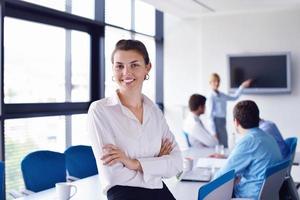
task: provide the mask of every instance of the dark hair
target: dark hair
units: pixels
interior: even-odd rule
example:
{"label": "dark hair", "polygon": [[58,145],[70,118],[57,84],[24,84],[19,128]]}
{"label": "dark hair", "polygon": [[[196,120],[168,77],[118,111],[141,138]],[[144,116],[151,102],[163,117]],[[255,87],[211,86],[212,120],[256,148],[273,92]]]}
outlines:
{"label": "dark hair", "polygon": [[206,101],[206,97],[203,96],[199,94],[195,94],[191,95],[191,96],[189,100],[189,107],[191,111],[196,111],[199,107],[200,106],[204,106]]}
{"label": "dark hair", "polygon": [[246,101],[241,101],[236,104],[233,111],[234,118],[238,121],[243,128],[247,129],[257,127],[259,126],[259,121],[260,119],[259,115],[259,111],[258,107],[254,101],[248,100],[244,100]]}
{"label": "dark hair", "polygon": [[145,46],[142,42],[137,40],[133,40],[129,39],[130,40],[121,39],[123,40],[120,40],[116,43],[115,48],[112,53],[111,57],[111,61],[113,64],[113,58],[115,53],[119,50],[123,50],[127,51],[129,50],[133,50],[137,52],[143,56],[144,60],[146,65],[150,63],[149,55],[148,54],[147,50]]}

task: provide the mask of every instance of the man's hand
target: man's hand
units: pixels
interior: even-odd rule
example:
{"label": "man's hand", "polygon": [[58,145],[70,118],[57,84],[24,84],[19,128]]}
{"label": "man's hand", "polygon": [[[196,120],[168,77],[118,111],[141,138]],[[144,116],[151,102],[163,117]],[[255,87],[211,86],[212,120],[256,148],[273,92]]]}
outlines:
{"label": "man's hand", "polygon": [[142,171],[142,168],[140,162],[136,159],[131,159],[128,157],[126,155],[123,151],[116,146],[111,144],[108,144],[103,146],[103,156],[101,157],[101,161],[102,159],[104,165],[112,166],[113,165],[118,162],[122,163],[125,167],[129,169],[138,171]]}
{"label": "man's hand", "polygon": [[158,156],[159,157],[163,156],[164,155],[169,155],[173,149],[173,146],[172,141],[171,143],[169,139],[163,139],[162,142],[160,152]]}
{"label": "man's hand", "polygon": [[210,155],[209,156],[209,157],[214,158],[224,158],[225,160],[226,156],[225,155],[217,153],[215,153]]}

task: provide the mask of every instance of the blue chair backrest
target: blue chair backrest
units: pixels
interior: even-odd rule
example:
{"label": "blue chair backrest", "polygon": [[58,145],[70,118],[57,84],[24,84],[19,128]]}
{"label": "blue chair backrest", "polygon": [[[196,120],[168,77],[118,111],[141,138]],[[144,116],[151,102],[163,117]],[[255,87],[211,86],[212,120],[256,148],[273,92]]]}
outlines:
{"label": "blue chair backrest", "polygon": [[295,154],[297,143],[297,139],[296,137],[293,137],[285,139],[285,142],[289,148],[290,151],[289,154],[292,160],[294,160]]}
{"label": "blue chair backrest", "polygon": [[293,137],[285,139],[285,142],[289,148],[289,154],[286,159],[290,159],[291,160],[289,168],[287,172],[288,174],[288,176],[291,172],[292,165],[294,160],[295,154],[297,143],[297,139],[296,137]]}
{"label": "blue chair backrest", "polygon": [[217,178],[211,182],[203,186],[199,189],[198,196],[198,200],[215,200],[219,199],[226,200],[230,200],[232,197],[234,182],[235,174],[234,170],[232,170],[228,172]]}
{"label": "blue chair backrest", "polygon": [[0,163],[0,200],[4,200],[4,164],[1,160]]}
{"label": "blue chair backrest", "polygon": [[285,178],[288,168],[290,164],[290,159],[286,159],[278,163],[267,168],[265,174],[265,179],[261,188],[260,194],[259,195],[259,199],[266,199],[279,200],[279,192]]}
{"label": "blue chair backrest", "polygon": [[188,147],[191,147],[192,146],[190,142],[188,133],[184,132],[182,133],[184,134]]}
{"label": "blue chair backrest", "polygon": [[21,168],[26,189],[31,190],[29,191],[37,192],[54,187],[56,183],[61,182],[66,182],[66,176],[65,155],[59,152],[47,151],[36,151],[31,153],[30,153],[22,160],[21,164]]}
{"label": "blue chair backrest", "polygon": [[65,152],[66,160],[66,167],[68,171],[69,175],[78,178],[83,178],[94,175],[99,173],[98,172],[96,162],[92,149],[90,146],[78,145],[76,146],[72,146],[68,148]]}

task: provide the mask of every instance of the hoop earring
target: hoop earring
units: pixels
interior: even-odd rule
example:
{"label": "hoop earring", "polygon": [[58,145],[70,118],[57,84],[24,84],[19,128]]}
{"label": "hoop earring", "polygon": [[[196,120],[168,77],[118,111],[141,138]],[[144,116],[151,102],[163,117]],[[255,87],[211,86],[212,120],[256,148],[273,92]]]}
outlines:
{"label": "hoop earring", "polygon": [[149,80],[150,77],[149,74],[146,74],[144,80]]}
{"label": "hoop earring", "polygon": [[115,82],[115,78],[116,77],[112,76],[112,81]]}

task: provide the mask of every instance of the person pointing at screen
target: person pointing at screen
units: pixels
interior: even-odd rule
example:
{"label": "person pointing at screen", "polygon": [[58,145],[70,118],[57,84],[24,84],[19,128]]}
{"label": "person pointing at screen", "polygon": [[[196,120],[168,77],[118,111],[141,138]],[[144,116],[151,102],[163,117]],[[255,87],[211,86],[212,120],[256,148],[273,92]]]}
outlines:
{"label": "person pointing at screen", "polygon": [[252,81],[253,80],[249,79],[243,82],[242,83],[237,90],[233,95],[229,95],[219,91],[220,81],[220,76],[216,73],[212,73],[214,74],[211,74],[209,83],[211,88],[211,92],[208,96],[207,103],[207,111],[209,123],[212,133],[214,133],[218,140],[219,140],[219,144],[224,145],[225,148],[229,147],[228,146],[228,137],[226,127],[226,113],[227,101],[233,101],[238,99],[242,93],[244,88],[245,88],[249,87]]}

